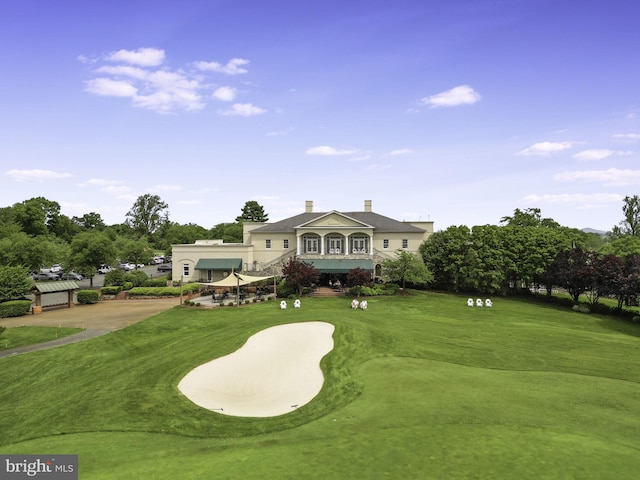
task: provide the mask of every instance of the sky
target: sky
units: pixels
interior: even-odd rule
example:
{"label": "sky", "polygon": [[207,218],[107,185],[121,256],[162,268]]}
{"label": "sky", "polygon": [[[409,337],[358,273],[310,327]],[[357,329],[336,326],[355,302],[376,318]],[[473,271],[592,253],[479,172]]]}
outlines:
{"label": "sky", "polygon": [[107,224],[122,223],[139,195],[155,194],[168,204],[170,221],[207,227],[235,220],[248,200],[258,201],[273,222],[304,212],[305,200],[314,201],[314,211],[363,211],[364,200],[372,200],[373,211],[402,221],[432,220],[437,231],[453,225],[496,225],[516,209],[539,208],[543,216],[570,227],[609,230],[623,219],[624,197],[640,194],[640,3],[623,0],[552,1],[548,0],[309,0],[159,0],[92,2],[61,0],[9,0],[0,5],[0,208],[40,196],[59,203],[62,213],[70,217],[98,212]]}

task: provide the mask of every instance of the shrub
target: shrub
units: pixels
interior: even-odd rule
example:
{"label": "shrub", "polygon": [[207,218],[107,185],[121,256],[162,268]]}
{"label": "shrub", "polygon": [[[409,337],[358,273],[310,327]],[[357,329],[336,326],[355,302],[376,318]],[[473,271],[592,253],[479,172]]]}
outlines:
{"label": "shrub", "polygon": [[21,316],[25,315],[29,313],[31,308],[31,300],[11,300],[1,303],[0,304],[0,318],[15,317]]}
{"label": "shrub", "polygon": [[98,291],[94,290],[79,290],[77,293],[77,297],[78,303],[83,304],[90,304],[97,303],[99,299],[99,295]]}
{"label": "shrub", "polygon": [[100,291],[102,295],[116,295],[122,290],[122,286],[108,286],[106,287],[101,287]]}
{"label": "shrub", "polygon": [[147,279],[143,284],[138,286],[151,287],[165,287],[166,285],[166,279],[164,278],[154,278],[152,279]]}
{"label": "shrub", "polygon": [[133,282],[127,281],[125,281],[122,286],[122,289],[125,290],[130,290],[135,287],[134,286]]}
{"label": "shrub", "polygon": [[105,274],[104,279],[104,286],[117,286],[115,285],[121,286],[125,283],[125,273],[120,270],[113,270]]}
{"label": "shrub", "polygon": [[400,289],[399,285],[398,285],[394,283],[386,283],[382,285],[382,291],[383,291],[385,295],[395,295],[398,291]]}
{"label": "shrub", "polygon": [[143,271],[139,270],[132,270],[134,271],[127,272],[124,277],[125,282],[130,282],[136,287],[140,286],[144,286],[148,278],[147,274]]}

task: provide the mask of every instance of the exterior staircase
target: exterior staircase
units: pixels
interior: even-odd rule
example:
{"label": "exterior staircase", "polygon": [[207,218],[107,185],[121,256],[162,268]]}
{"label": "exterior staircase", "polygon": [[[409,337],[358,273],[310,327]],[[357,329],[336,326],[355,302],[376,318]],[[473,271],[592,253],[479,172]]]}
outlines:
{"label": "exterior staircase", "polygon": [[324,286],[320,286],[322,287],[317,287],[312,296],[317,298],[328,297],[343,297],[344,293],[337,291],[332,288]]}

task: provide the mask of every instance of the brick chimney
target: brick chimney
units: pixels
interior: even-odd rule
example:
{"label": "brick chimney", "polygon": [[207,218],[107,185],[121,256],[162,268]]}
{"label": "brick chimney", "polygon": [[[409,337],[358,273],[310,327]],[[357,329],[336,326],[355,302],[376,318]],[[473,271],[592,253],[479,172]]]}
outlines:
{"label": "brick chimney", "polygon": [[364,203],[364,211],[367,212],[371,212],[372,210],[372,201],[370,200],[365,200]]}
{"label": "brick chimney", "polygon": [[313,211],[313,201],[311,200],[307,200],[305,203],[305,213],[312,213]]}

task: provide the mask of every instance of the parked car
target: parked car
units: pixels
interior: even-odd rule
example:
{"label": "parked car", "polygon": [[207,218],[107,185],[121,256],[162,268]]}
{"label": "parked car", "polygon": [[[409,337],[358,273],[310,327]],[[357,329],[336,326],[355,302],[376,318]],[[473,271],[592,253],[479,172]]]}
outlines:
{"label": "parked car", "polygon": [[98,273],[101,274],[105,274],[110,272],[111,270],[112,272],[112,267],[107,265],[101,265],[98,269]]}
{"label": "parked car", "polygon": [[61,266],[59,264],[55,264],[51,267],[50,272],[55,273],[59,273],[63,270]]}
{"label": "parked car", "polygon": [[135,269],[135,266],[136,265],[125,262],[120,264],[120,268],[125,271],[130,271]]}
{"label": "parked car", "polygon": [[161,264],[157,267],[157,271],[162,272],[172,271],[172,264],[168,264]]}
{"label": "parked car", "polygon": [[60,280],[60,276],[57,274],[50,272],[39,272],[41,273],[37,273],[33,274],[33,280],[36,281],[47,281]]}
{"label": "parked car", "polygon": [[66,280],[70,280],[79,281],[83,280],[84,277],[82,275],[75,272],[69,272],[67,273],[62,273],[61,275],[61,279]]}

